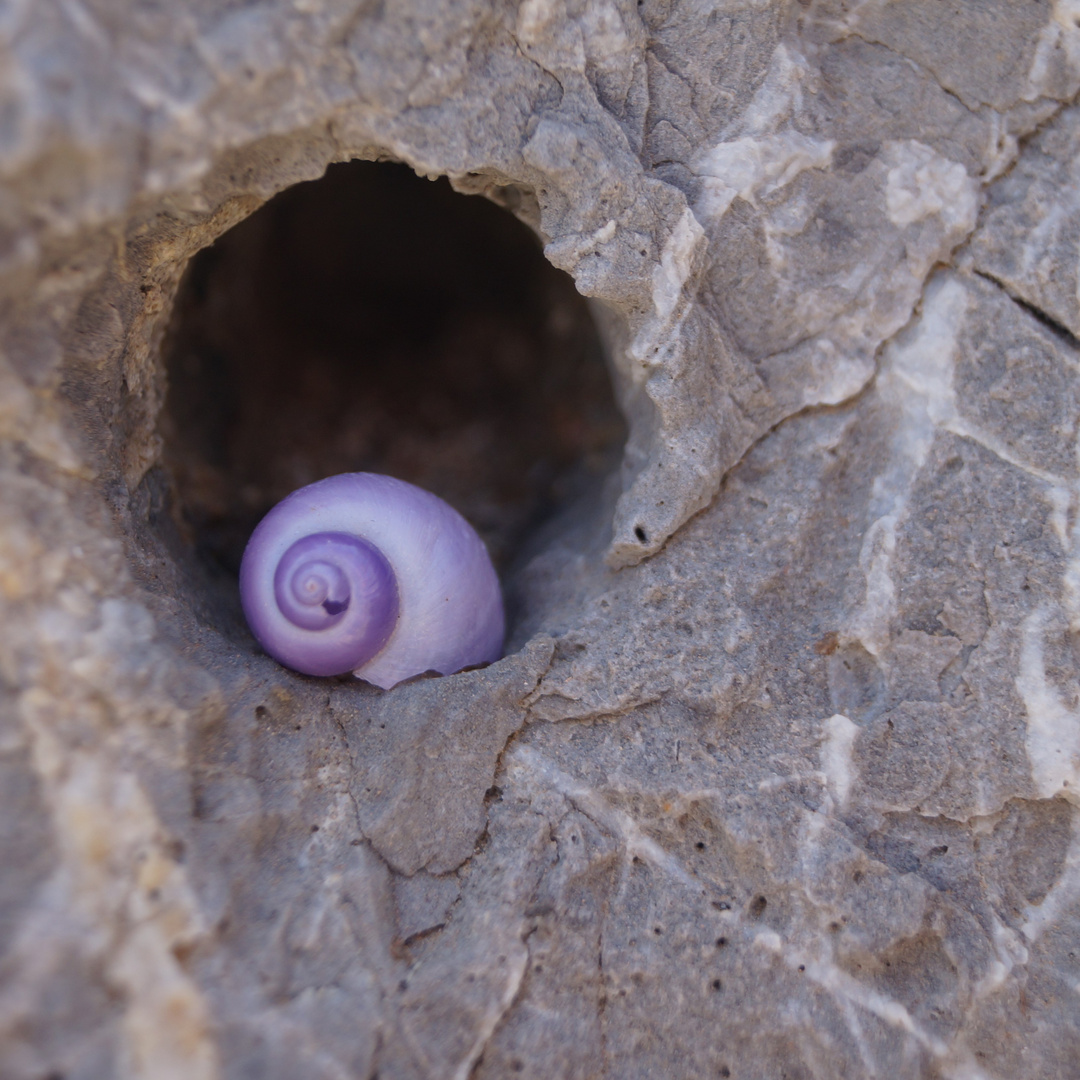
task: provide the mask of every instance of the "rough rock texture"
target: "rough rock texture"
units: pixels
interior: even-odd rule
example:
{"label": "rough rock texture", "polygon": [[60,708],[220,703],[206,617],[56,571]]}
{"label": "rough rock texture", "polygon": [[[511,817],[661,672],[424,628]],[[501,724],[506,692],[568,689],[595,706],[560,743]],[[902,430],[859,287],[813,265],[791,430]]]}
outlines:
{"label": "rough rock texture", "polygon": [[[336,0],[17,0],[0,8],[0,594],[0,1076],[13,1079],[410,1078],[1075,1078],[1080,1051],[1080,542],[1077,93],[1080,88],[1080,28],[1071,0],[730,0],[525,0],[521,3]],[[159,413],[165,389],[161,342],[186,260],[278,191],[345,159],[390,157],[504,204],[540,232],[548,258],[598,302],[630,438],[608,502],[566,508],[510,583],[520,610],[508,657],[488,669],[392,690],[296,677],[260,654],[217,603],[166,520]]]}

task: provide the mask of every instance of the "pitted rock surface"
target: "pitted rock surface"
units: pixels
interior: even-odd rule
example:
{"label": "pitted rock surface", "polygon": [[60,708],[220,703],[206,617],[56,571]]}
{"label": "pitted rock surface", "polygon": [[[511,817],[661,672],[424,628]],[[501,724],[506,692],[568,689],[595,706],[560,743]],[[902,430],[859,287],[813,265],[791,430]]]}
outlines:
{"label": "pitted rock surface", "polygon": [[[583,1077],[1067,1080],[1080,1062],[1080,528],[1077,114],[1080,27],[1062,2],[537,0],[482,2],[32,0],[0,10],[0,439],[0,1075],[11,1080]],[[296,677],[262,654],[211,589],[171,515],[162,449],[163,339],[187,260],[278,192],[349,159],[392,159],[507,207],[539,233],[548,258],[595,301],[630,439],[605,494],[550,521],[510,583],[516,614],[507,657],[489,668],[380,692],[354,681]]]}

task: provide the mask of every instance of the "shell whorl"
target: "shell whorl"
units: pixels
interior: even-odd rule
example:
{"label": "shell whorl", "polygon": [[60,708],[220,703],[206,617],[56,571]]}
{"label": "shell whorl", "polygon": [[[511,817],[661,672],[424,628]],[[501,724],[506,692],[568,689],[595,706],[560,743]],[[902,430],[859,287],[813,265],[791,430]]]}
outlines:
{"label": "shell whorl", "polygon": [[245,552],[240,575],[241,597],[250,628],[265,650],[289,668],[311,675],[353,673],[384,688],[430,669],[446,674],[500,657],[504,623],[499,583],[481,540],[459,514],[435,496],[400,480],[374,474],[352,473],[328,478],[293,493],[271,510],[256,529]]}
{"label": "shell whorl", "polygon": [[[292,666],[306,674],[333,675],[355,670],[373,658],[384,647],[397,622],[399,602],[396,579],[390,564],[374,546],[359,537],[339,532],[322,532],[305,536],[293,543],[278,562],[274,577],[274,598],[280,612],[295,631],[286,640],[273,642],[273,648],[265,643],[269,652],[292,650]],[[299,631],[309,631],[307,638]]]}

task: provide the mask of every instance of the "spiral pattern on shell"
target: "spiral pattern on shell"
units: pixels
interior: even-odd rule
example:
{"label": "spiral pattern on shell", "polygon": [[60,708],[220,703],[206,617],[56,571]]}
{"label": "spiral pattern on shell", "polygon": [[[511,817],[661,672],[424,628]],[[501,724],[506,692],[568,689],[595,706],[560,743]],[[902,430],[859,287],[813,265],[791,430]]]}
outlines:
{"label": "spiral pattern on shell", "polygon": [[282,664],[308,675],[332,675],[350,672],[385,689],[404,679],[431,670],[446,674],[499,658],[505,628],[499,583],[481,539],[460,515],[436,496],[403,481],[364,472],[330,477],[293,493],[271,510],[255,530],[244,553],[240,576],[241,598],[249,626],[262,647]]}

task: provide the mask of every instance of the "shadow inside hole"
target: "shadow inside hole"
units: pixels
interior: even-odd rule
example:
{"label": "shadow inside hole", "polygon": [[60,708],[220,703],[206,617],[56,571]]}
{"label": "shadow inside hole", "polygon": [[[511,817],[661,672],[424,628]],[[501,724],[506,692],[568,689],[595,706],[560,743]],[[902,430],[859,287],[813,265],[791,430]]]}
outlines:
{"label": "shadow inside hole", "polygon": [[179,289],[165,348],[168,391],[161,426],[180,519],[202,562],[220,581],[235,577],[248,536],[264,514],[291,491],[335,472],[370,471],[394,475],[436,493],[458,509],[478,530],[504,575],[532,531],[616,468],[625,434],[591,313],[568,276],[548,263],[532,230],[483,197],[457,194],[445,179],[428,182],[401,165],[353,162],[330,167],[322,179],[289,188],[193,258]]}

